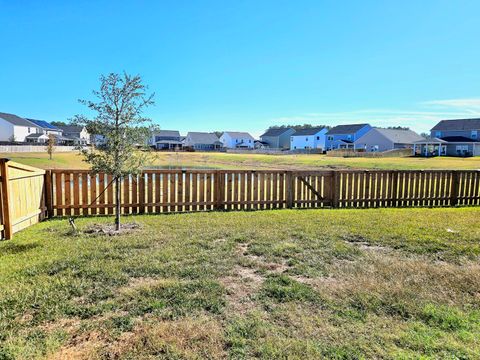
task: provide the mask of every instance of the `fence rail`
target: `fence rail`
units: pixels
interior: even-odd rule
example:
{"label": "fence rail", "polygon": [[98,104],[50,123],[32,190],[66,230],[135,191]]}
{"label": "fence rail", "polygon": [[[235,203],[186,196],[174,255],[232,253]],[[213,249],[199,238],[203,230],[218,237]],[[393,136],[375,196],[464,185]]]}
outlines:
{"label": "fence rail", "polygon": [[[476,205],[480,205],[480,171],[282,171],[192,170],[149,170],[137,175],[124,178],[121,183],[121,208],[123,214],[162,213],[190,211],[221,210],[253,210],[283,208],[315,208],[324,207],[347,208]],[[84,170],[53,170],[47,172],[47,183],[52,188],[46,192],[53,194],[47,200],[49,216],[113,214],[115,210],[114,199],[115,185],[111,176],[104,174],[94,174]]]}

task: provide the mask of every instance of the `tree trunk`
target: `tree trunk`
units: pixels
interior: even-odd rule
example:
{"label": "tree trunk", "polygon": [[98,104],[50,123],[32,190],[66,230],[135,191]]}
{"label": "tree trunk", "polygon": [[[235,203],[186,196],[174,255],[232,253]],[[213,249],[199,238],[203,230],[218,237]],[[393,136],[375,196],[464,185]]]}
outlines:
{"label": "tree trunk", "polygon": [[121,182],[121,178],[120,177],[116,177],[115,184],[116,182],[116,217],[115,221],[116,229],[118,232],[120,230],[120,226],[121,204],[121,190],[120,186]]}

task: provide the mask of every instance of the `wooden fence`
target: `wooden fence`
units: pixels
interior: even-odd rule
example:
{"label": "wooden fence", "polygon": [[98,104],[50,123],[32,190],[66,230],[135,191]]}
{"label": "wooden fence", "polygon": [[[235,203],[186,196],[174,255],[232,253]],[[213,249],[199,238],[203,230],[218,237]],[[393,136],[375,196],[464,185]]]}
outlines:
{"label": "wooden fence", "polygon": [[[438,170],[416,171],[363,171],[359,170],[345,171],[291,171],[263,170],[259,171],[227,170],[147,170],[140,174],[124,178],[121,182],[121,214],[162,213],[219,210],[250,210],[292,208],[322,208],[427,207],[480,205],[480,171],[472,170],[458,171]],[[115,214],[114,200],[115,186],[112,176],[101,173],[95,174],[85,170],[41,170],[0,159],[0,230],[3,238],[11,238],[13,233],[46,217]]]}
{"label": "wooden fence", "polygon": [[14,233],[42,220],[46,215],[45,196],[45,171],[4,159],[0,159],[0,238],[10,239]]}
{"label": "wooden fence", "polygon": [[[480,205],[480,171],[293,171],[181,170],[152,170],[123,179],[121,185],[121,208],[123,214],[162,213],[193,211],[220,210],[253,210],[283,208],[320,208],[325,207],[346,208],[435,206]],[[47,193],[47,208],[50,216],[114,214],[114,203],[115,185],[111,176],[103,174],[93,174],[83,170],[51,170],[46,173]]]}

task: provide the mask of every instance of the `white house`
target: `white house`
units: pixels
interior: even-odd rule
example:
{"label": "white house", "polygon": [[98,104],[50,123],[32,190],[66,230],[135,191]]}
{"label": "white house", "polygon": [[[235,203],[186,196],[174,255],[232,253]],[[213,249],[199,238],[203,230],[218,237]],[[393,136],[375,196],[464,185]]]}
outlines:
{"label": "white house", "polygon": [[326,134],[328,131],[328,129],[324,127],[315,127],[313,128],[309,128],[297,130],[290,138],[290,150],[311,149],[325,149]]}
{"label": "white house", "polygon": [[63,131],[63,136],[67,137],[71,139],[75,145],[89,145],[91,142],[91,136],[87,130],[85,126],[73,125],[60,125],[57,127]]}
{"label": "white house", "polygon": [[249,133],[245,132],[234,132],[228,131],[223,133],[220,137],[220,140],[225,148],[243,148],[254,149],[254,139]]}
{"label": "white house", "polygon": [[35,134],[42,133],[41,129],[38,126],[26,119],[13,114],[4,113],[0,113],[0,141],[9,142],[15,141],[16,142],[26,142],[26,138],[31,135]]}

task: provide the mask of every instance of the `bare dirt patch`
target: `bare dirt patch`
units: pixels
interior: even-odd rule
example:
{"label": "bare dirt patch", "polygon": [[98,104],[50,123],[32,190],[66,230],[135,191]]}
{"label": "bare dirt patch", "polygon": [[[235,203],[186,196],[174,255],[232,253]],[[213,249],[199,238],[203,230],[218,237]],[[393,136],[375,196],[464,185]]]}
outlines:
{"label": "bare dirt patch", "polygon": [[99,235],[103,235],[114,236],[121,235],[133,232],[141,228],[140,224],[136,223],[126,223],[122,224],[120,230],[116,231],[115,225],[107,224],[94,224],[82,232],[86,234]]}

